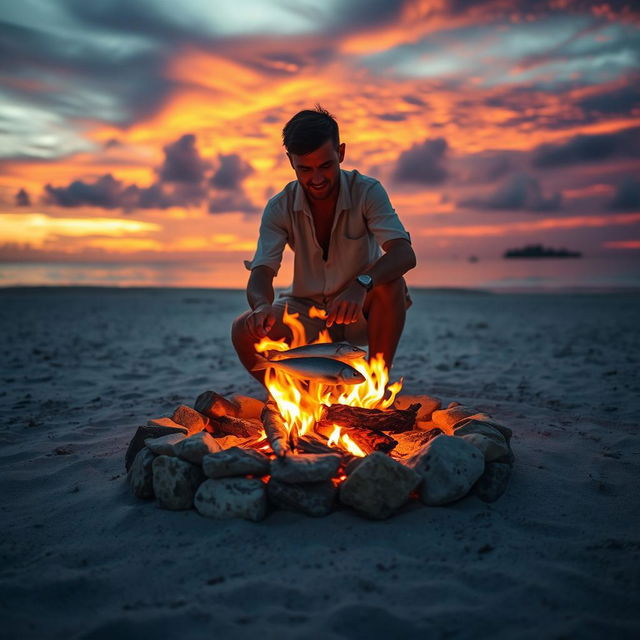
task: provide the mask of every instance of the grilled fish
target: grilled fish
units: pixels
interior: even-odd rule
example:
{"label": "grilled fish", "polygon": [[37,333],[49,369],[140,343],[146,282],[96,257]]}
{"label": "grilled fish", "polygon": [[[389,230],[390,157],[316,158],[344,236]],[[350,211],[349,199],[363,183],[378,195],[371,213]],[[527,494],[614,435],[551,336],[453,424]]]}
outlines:
{"label": "grilled fish", "polygon": [[316,357],[331,358],[341,360],[351,360],[366,356],[365,351],[346,342],[329,343],[322,343],[310,344],[280,352],[275,352],[269,359],[272,361],[278,361],[291,358]]}
{"label": "grilled fish", "polygon": [[275,361],[264,359],[260,361],[253,367],[253,371],[263,370],[272,367],[296,378],[331,385],[353,385],[361,383],[365,380],[364,376],[352,366],[335,359],[318,357],[301,357]]}

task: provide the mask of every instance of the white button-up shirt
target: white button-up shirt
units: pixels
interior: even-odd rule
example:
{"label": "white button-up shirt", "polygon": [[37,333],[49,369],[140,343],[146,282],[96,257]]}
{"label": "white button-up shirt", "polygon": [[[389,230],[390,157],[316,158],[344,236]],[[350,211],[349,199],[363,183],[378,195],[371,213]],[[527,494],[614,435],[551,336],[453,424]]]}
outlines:
{"label": "white button-up shirt", "polygon": [[325,303],[349,284],[358,275],[366,271],[381,255],[381,245],[393,239],[410,239],[391,204],[385,189],[378,180],[361,174],[356,170],[341,170],[339,195],[337,200],[327,259],[323,260],[323,251],[317,239],[312,215],[307,199],[297,180],[289,183],[282,191],[269,200],[262,216],[257,247],[253,260],[244,262],[249,271],[265,264],[277,274],[281,264],[284,247],[288,244],[294,252],[294,271],[292,287],[286,294]]}

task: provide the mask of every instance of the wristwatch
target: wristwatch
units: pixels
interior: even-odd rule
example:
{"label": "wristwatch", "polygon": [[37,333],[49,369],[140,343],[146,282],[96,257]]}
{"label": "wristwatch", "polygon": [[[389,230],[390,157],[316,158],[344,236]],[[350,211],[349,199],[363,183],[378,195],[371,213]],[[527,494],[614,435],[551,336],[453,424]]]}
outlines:
{"label": "wristwatch", "polygon": [[369,292],[373,287],[373,280],[371,276],[367,274],[362,274],[357,276],[356,281],[363,287]]}

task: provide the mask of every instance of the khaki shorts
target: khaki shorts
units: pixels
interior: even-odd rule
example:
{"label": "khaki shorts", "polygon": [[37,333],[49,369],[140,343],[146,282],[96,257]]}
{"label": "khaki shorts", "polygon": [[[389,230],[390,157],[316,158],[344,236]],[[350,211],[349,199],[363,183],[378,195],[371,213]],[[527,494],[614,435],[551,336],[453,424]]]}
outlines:
{"label": "khaki shorts", "polygon": [[[327,329],[325,320],[317,317],[309,318],[309,309],[313,307],[326,311],[327,305],[319,304],[313,300],[284,295],[276,299],[273,305],[277,318],[281,322],[286,307],[289,313],[299,313],[298,321],[304,326],[307,343],[315,341],[322,330]],[[334,324],[328,329],[332,342],[347,342],[354,345],[367,346],[368,342],[367,320],[361,312],[357,321],[348,325],[342,324]],[[405,284],[405,308],[408,309],[413,304]]]}

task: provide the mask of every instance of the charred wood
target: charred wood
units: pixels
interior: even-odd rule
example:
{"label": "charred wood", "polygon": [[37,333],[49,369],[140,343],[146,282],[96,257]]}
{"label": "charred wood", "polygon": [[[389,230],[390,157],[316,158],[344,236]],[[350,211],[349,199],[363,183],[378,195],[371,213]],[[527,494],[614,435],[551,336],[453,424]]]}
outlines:
{"label": "charred wood", "polygon": [[281,417],[275,404],[271,403],[267,403],[261,414],[262,421],[267,438],[272,449],[276,456],[281,458],[286,456],[290,452],[289,441],[289,435],[285,426],[283,418]]}
{"label": "charred wood", "polygon": [[383,410],[335,404],[322,409],[321,423],[334,423],[346,428],[361,427],[376,431],[387,431],[398,433],[411,430],[415,428],[417,413],[421,405],[414,404],[405,409],[390,409]]}

